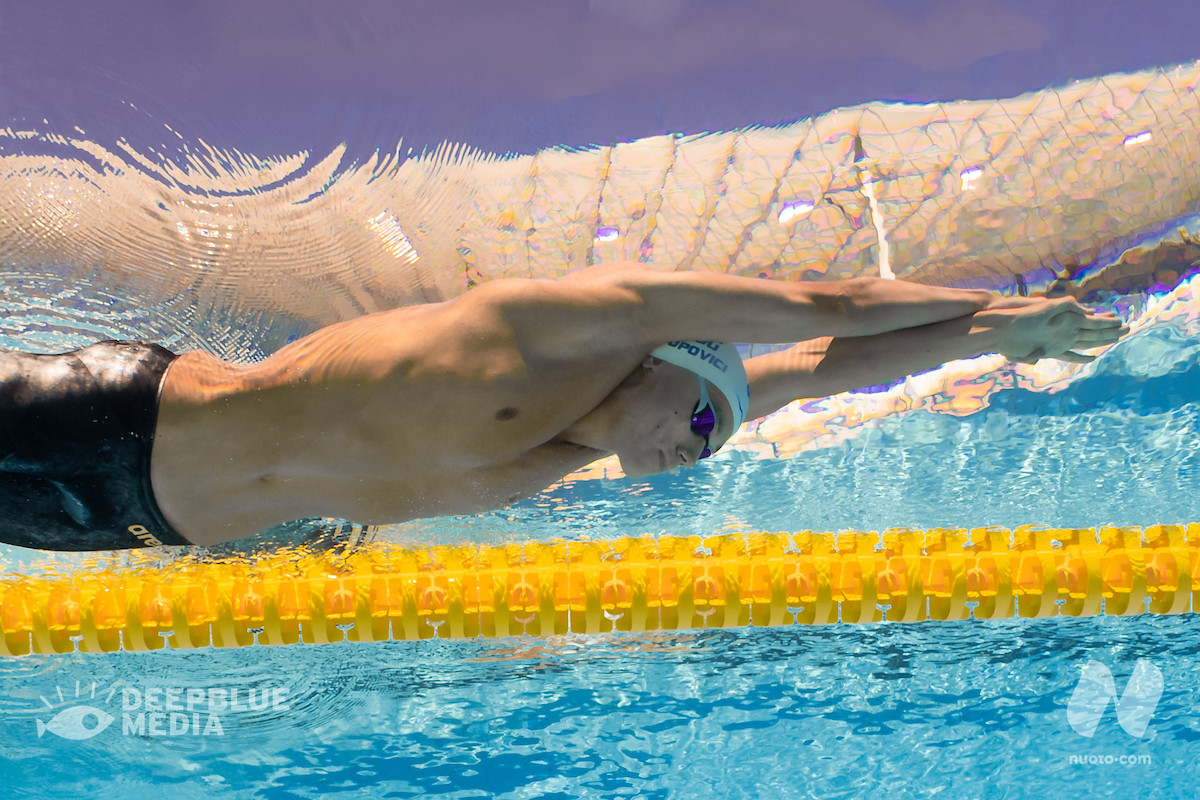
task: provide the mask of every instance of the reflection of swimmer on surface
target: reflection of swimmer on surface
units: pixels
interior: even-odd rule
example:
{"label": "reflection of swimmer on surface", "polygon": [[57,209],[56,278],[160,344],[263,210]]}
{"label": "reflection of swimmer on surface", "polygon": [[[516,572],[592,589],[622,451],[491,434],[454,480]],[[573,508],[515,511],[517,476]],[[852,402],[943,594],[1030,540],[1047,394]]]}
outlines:
{"label": "reflection of swimmer on surface", "polygon": [[[378,313],[326,327],[251,365],[230,364],[196,350],[177,357],[154,345],[106,342],[56,357],[0,352],[0,540],[25,546],[69,550],[112,549],[162,544],[211,544],[251,536],[279,523],[310,517],[334,517],[371,525],[494,509],[529,496],[596,459],[616,453],[626,474],[634,477],[695,464],[731,437],[742,421],[766,415],[797,399],[816,398],[897,379],[957,359],[995,352],[1017,360],[1091,360],[1073,351],[1110,345],[1128,331],[1115,316],[1088,313],[1072,299],[1030,299],[872,279],[820,282],[772,281],[701,272],[660,272],[629,263],[585,270],[562,280],[496,280],[449,301]],[[741,362],[732,342],[802,342],[793,348]]]}

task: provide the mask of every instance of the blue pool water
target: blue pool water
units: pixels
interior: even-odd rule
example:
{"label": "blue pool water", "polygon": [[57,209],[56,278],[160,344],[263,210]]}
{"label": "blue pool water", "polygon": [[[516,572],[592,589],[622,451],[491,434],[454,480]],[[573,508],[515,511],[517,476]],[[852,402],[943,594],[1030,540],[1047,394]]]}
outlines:
{"label": "blue pool water", "polygon": [[[1190,617],[1145,617],[698,631],[641,635],[313,646],[21,658],[0,661],[0,747],[11,797],[149,797],[161,791],[197,798],[402,797],[936,797],[1191,797],[1191,773],[1200,755],[1200,728],[1194,712],[1199,638]],[[1194,345],[1163,327],[1142,332],[1111,353],[1107,368],[1055,395],[1003,391],[982,412],[960,419],[925,413],[887,420],[841,446],[782,460],[755,460],[738,453],[642,483],[579,481],[554,492],[561,513],[538,497],[501,513],[396,526],[387,532],[395,541],[475,541],[671,532],[708,533],[734,520],[751,528],[777,530],[1024,523],[1052,519],[1064,525],[1147,524],[1200,519],[1200,418]],[[1074,732],[1065,711],[1085,664],[1095,660],[1111,668],[1120,694],[1139,659],[1160,669],[1165,688],[1144,736],[1125,733],[1111,703],[1091,739]],[[77,741],[37,729],[78,705],[89,705],[114,718],[102,731]],[[236,709],[208,708],[209,698],[237,690],[243,698]],[[174,711],[167,710],[167,690],[178,690]],[[203,697],[186,711],[189,690]],[[1158,370],[1158,379],[1129,375]]]}
{"label": "blue pool water", "polygon": [[[403,797],[841,797],[1065,797],[1190,797],[1200,735],[1194,712],[1196,635],[1187,618],[1090,619],[726,631],[489,642],[435,642],[145,654],[10,661],[0,666],[5,688],[1,733],[10,797],[149,797],[159,791],[196,798]],[[1138,658],[1160,666],[1166,686],[1146,735],[1135,739],[1120,729],[1111,705],[1091,740],[1072,732],[1065,711],[1083,664],[1092,658],[1111,666],[1120,691]],[[159,735],[122,733],[125,714],[136,722],[143,710],[123,711],[122,691],[102,702],[111,686],[136,689],[287,688],[286,703],[263,710],[217,712],[223,733],[202,735],[211,714],[173,729],[164,720]],[[37,723],[74,704],[77,688],[83,699],[117,719],[86,742],[36,736]],[[94,682],[100,699],[88,700]]]}
{"label": "blue pool water", "polygon": [[[824,440],[777,457],[734,446],[696,468],[638,480],[572,480],[506,510],[390,526],[383,537],[407,545],[729,532],[1043,525],[1082,527],[1200,522],[1200,287],[1193,140],[1200,109],[1188,81],[1197,11],[1176,3],[995,3],[724,4],[692,0],[603,0],[551,6],[523,0],[487,5],[270,2],[151,7],[118,1],[64,12],[50,2],[4,9],[0,30],[0,347],[56,353],[104,338],[137,338],[244,360],[257,359],[321,325],[383,307],[448,298],[478,278],[559,272],[633,241],[627,256],[722,270],[779,230],[782,209],[801,210],[827,263],[783,278],[882,274],[885,240],[898,276],[1014,292],[1062,289],[1135,322],[1135,333],[1078,374],[991,392],[973,413],[945,414],[927,408],[852,418],[868,404],[849,401]],[[0,782],[5,797],[184,798],[1192,798],[1200,755],[1198,630],[1192,614],[760,629],[0,658]],[[1072,728],[1067,707],[1090,663],[1112,670],[1115,694],[1089,738]],[[1135,669],[1161,673],[1164,689],[1141,735],[1127,733],[1114,701],[1139,694]],[[81,559],[0,546],[0,575],[74,567]],[[819,137],[795,120],[878,100],[915,103],[828,117]],[[1054,88],[1008,105],[934,106],[938,101],[1015,97]],[[1110,76],[1082,100],[1062,101],[1078,78]],[[686,150],[684,135],[736,129],[738,148],[715,135]],[[778,245],[771,268],[790,268],[805,252]],[[967,380],[950,374],[938,393],[967,392]],[[923,206],[940,213],[906,231]],[[1009,366],[972,373],[1013,378]],[[586,159],[605,149],[605,170]],[[802,176],[785,184],[782,163]]]}

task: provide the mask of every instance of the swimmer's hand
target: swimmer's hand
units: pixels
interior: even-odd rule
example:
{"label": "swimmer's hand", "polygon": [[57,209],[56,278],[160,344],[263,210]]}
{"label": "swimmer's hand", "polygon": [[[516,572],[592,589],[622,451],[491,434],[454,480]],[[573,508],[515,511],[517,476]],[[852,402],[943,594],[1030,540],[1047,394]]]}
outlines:
{"label": "swimmer's hand", "polygon": [[999,352],[1011,361],[1032,364],[1045,357],[1073,363],[1090,363],[1096,357],[1077,352],[1112,345],[1129,332],[1129,328],[1112,313],[1099,314],[1087,311],[1073,298],[1066,297],[1057,299],[1033,298],[999,298],[985,313],[996,314],[1003,321]]}

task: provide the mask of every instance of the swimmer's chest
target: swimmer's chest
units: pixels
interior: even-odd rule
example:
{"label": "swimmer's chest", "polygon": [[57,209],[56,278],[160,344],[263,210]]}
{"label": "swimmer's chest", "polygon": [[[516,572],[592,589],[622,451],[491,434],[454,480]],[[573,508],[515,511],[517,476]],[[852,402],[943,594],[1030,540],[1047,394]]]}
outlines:
{"label": "swimmer's chest", "polygon": [[344,494],[359,498],[351,516],[362,522],[377,524],[434,515],[474,513],[500,507],[541,491],[560,478],[607,454],[557,439],[557,435],[607,395],[585,379],[531,392],[525,380],[500,377],[483,386],[444,377],[440,383],[412,382],[388,394],[389,404],[371,399],[372,409],[342,416],[327,426],[322,449],[329,458],[325,463],[339,465],[328,475],[332,484],[346,484]]}
{"label": "swimmer's chest", "polygon": [[393,491],[393,499],[408,504],[406,519],[435,515],[478,513],[506,506],[540,492],[565,476],[604,455],[594,450],[561,442],[551,441],[533,448],[510,460],[460,469],[446,468],[427,471],[417,482],[405,482],[401,498]]}
{"label": "swimmer's chest", "polygon": [[[554,444],[555,437],[601,403],[629,372],[621,368],[606,369],[583,363],[532,363],[514,360],[473,361],[465,359],[434,364],[427,363],[394,372],[349,404],[358,406],[355,414],[339,418],[357,429],[357,436],[364,445],[394,452],[426,453],[429,463],[464,468],[502,465],[517,461],[543,445]],[[549,468],[545,461],[559,455],[556,449],[538,451],[538,474]],[[568,451],[561,454],[567,464],[579,461],[578,453]]]}

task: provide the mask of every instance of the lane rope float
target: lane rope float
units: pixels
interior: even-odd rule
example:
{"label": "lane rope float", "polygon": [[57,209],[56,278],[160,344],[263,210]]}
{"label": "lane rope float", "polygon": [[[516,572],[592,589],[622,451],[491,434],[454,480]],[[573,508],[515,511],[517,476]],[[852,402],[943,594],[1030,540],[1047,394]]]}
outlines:
{"label": "lane rope float", "polygon": [[291,548],[256,560],[203,561],[189,557],[170,564],[41,576],[6,575],[0,578],[0,655],[133,651],[317,643],[667,631],[712,628],[850,623],[1188,613],[1200,597],[1200,523],[1146,527],[1059,528],[893,529],[878,533],[756,533],[404,548],[380,543],[343,557]]}

